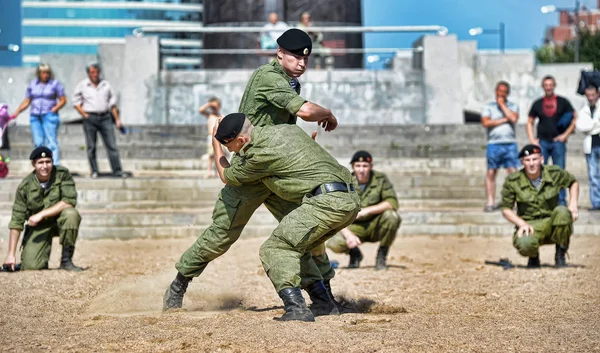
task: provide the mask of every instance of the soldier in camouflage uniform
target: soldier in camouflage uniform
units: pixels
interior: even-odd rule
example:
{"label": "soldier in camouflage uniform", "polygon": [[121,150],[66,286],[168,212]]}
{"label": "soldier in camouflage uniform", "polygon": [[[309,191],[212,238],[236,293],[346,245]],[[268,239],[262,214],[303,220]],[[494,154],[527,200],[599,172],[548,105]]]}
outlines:
{"label": "soldier in camouflage uniform", "polygon": [[353,224],[343,230],[326,243],[328,248],[337,253],[349,253],[350,257],[349,268],[358,268],[363,257],[358,245],[366,242],[381,242],[377,253],[376,262],[376,270],[386,269],[386,260],[389,249],[394,241],[402,220],[397,211],[398,202],[395,190],[385,174],[373,170],[373,160],[371,154],[366,151],[358,151],[353,156],[351,160],[355,185],[359,187],[358,193],[361,199],[361,210]]}
{"label": "soldier in camouflage uniform", "polygon": [[[224,183],[235,186],[260,182],[280,198],[301,205],[282,218],[279,225],[261,247],[259,254],[264,268],[285,306],[285,313],[279,320],[314,321],[314,317],[304,301],[301,291],[301,279],[305,274],[320,275],[320,270],[313,263],[301,260],[312,256],[311,251],[322,244],[329,238],[352,222],[360,209],[360,200],[354,189],[350,172],[342,166],[299,127],[288,124],[272,126],[254,127],[244,114],[237,113],[226,116],[216,129],[213,145],[219,175]],[[229,164],[223,156],[222,147],[219,142],[241,157]],[[329,311],[336,310],[336,304],[330,303]]]}
{"label": "soldier in camouflage uniform", "polygon": [[3,265],[10,270],[15,270],[16,260],[16,251],[19,238],[26,222],[25,232],[22,243],[21,264],[21,270],[34,270],[47,269],[51,251],[52,240],[53,236],[59,236],[62,249],[60,268],[71,271],[82,271],[83,269],[74,265],[72,259],[81,218],[75,207],[77,203],[77,194],[73,178],[66,168],[53,165],[51,150],[46,147],[38,147],[31,153],[30,158],[35,171],[25,177],[18,187],[12,212],[12,216],[9,226],[10,231],[8,255]]}
{"label": "soldier in camouflage uniform", "polygon": [[[556,244],[555,263],[556,267],[567,267],[565,256],[573,230],[573,222],[578,219],[578,207],[579,185],[573,175],[557,166],[542,166],[543,160],[540,147],[536,145],[526,145],[519,154],[524,167],[520,170],[509,175],[503,185],[501,206],[504,217],[516,226],[513,238],[513,244],[520,254],[529,258],[527,266],[533,268],[540,267],[539,252],[539,246],[546,244]],[[562,188],[569,188],[570,199],[568,207],[558,204],[559,193]],[[515,203],[517,211],[514,211]]]}
{"label": "soldier in camouflage uniform", "polygon": [[[305,100],[300,95],[300,84],[297,79],[306,69],[312,46],[310,39],[303,31],[296,29],[289,29],[278,39],[279,47],[276,60],[260,67],[253,73],[247,85],[240,104],[239,111],[245,114],[255,126],[266,126],[284,124],[295,124],[297,115],[305,121],[318,122],[327,132],[337,128],[337,120],[330,110]],[[176,266],[178,274],[165,293],[163,300],[163,310],[181,307],[184,294],[190,281],[201,274],[209,262],[225,253],[239,237],[243,229],[256,209],[263,203],[279,222],[288,213],[297,208],[299,204],[282,199],[260,182],[241,186],[226,185],[222,190],[213,210],[213,222],[181,257]],[[324,313],[314,303],[322,303],[327,300],[332,300],[329,280],[334,277],[334,273],[323,247],[314,251],[314,256],[303,259],[320,269],[320,274],[310,273],[303,274],[302,287],[308,291],[316,314]],[[234,154],[232,162],[237,161],[240,157]],[[329,304],[320,307],[327,312]]]}

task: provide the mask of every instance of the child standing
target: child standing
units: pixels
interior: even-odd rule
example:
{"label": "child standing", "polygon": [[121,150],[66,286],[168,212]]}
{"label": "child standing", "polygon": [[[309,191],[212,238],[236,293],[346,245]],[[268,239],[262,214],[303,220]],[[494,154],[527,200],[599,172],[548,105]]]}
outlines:
{"label": "child standing", "polygon": [[203,115],[207,118],[207,130],[208,132],[207,141],[208,169],[207,178],[216,176],[213,169],[214,157],[214,153],[212,145],[212,135],[214,127],[216,123],[221,116],[220,110],[221,108],[221,102],[219,98],[215,97],[211,97],[199,110],[199,113]]}

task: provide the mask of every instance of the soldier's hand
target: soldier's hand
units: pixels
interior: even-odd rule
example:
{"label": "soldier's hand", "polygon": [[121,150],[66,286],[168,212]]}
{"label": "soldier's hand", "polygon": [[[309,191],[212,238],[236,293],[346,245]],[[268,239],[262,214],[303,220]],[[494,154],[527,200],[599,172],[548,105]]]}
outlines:
{"label": "soldier's hand", "polygon": [[568,208],[571,213],[573,221],[574,222],[578,220],[578,208],[577,206],[573,206],[569,205]]}
{"label": "soldier's hand", "polygon": [[534,230],[532,226],[526,223],[525,224],[519,227],[517,233],[518,237],[529,236],[534,234]]}
{"label": "soldier's hand", "polygon": [[356,248],[357,246],[361,245],[361,241],[360,240],[357,236],[353,234],[350,234],[345,237],[347,247],[350,249]]}
{"label": "soldier's hand", "polygon": [[334,130],[338,125],[338,124],[337,120],[333,114],[329,116],[329,117],[318,122],[320,126],[324,128],[327,132]]}
{"label": "soldier's hand", "polygon": [[36,226],[43,220],[43,216],[38,213],[39,214],[37,214],[30,216],[27,222],[28,225],[34,227],[32,226]]}
{"label": "soldier's hand", "polygon": [[5,260],[3,264],[9,266],[9,267],[11,271],[15,271],[15,269],[16,259],[14,255],[8,255]]}

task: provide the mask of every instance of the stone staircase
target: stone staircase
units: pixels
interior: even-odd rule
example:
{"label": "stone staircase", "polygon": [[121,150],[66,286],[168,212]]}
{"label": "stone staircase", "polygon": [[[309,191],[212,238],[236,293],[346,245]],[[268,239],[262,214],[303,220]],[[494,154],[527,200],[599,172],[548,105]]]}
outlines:
{"label": "stone staircase", "polygon": [[[72,134],[68,139],[62,137],[63,165],[79,175],[75,177],[78,193],[78,207],[83,217],[80,236],[87,239],[100,238],[174,237],[199,235],[211,222],[212,208],[222,185],[219,179],[205,179],[206,160],[200,158],[204,152],[204,131],[200,128],[140,128],[139,140],[132,134],[119,137],[124,169],[132,171],[135,177],[128,179],[103,178],[90,179],[84,151],[80,148],[83,138],[80,127],[69,125],[62,127],[62,132]],[[361,147],[374,151],[376,169],[386,173],[397,190],[403,220],[400,235],[435,235],[496,236],[512,234],[513,228],[502,216],[500,212],[484,213],[482,209],[485,203],[484,180],[486,166],[484,150],[474,148],[483,141],[472,137],[481,129],[464,130],[461,126],[458,132],[444,131],[457,137],[459,132],[474,135],[464,142],[465,147],[453,149],[434,141],[437,147],[430,149],[428,153],[444,157],[420,157],[413,145],[400,141],[406,148],[407,157],[392,155],[383,147],[390,136],[370,139],[373,147]],[[31,149],[27,128],[18,127],[11,136],[12,150],[8,153],[13,159],[9,178],[0,179],[0,229],[7,230],[15,191],[20,181],[32,168],[26,157]],[[584,158],[575,147],[568,157],[568,169],[577,176],[580,182],[580,218],[576,225],[576,234],[600,235],[600,214],[589,212],[589,189]],[[331,144],[332,153],[345,165],[356,148],[356,141],[348,140],[350,133],[341,131],[338,136],[329,135],[321,141],[322,145]],[[245,236],[267,236],[277,223],[265,208],[260,207],[244,231]],[[110,170],[100,147],[99,163],[102,170]],[[498,177],[497,198],[505,175],[501,172]],[[467,156],[456,156],[459,150],[469,151]],[[1,231],[0,239],[7,237],[8,231]],[[167,155],[173,151],[182,158]],[[363,134],[375,133],[371,129]]]}

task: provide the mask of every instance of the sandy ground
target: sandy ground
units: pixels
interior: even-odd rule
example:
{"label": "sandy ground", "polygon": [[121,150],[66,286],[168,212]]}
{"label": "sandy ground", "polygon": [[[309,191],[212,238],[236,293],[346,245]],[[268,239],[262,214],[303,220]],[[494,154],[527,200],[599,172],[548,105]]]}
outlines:
{"label": "sandy ground", "polygon": [[[600,352],[600,238],[575,236],[570,251],[570,263],[577,266],[559,270],[552,268],[554,248],[546,246],[541,255],[544,266],[541,270],[511,269],[483,265],[484,260],[508,257],[516,264],[526,263],[512,248],[510,238],[454,237],[403,237],[398,239],[390,254],[390,270],[379,272],[373,270],[376,244],[363,245],[364,269],[346,270],[346,256],[331,255],[342,265],[332,283],[335,293],[361,302],[366,313],[319,317],[316,323],[281,323],[271,319],[282,314],[281,303],[260,265],[257,254],[262,239],[242,239],[224,256],[212,263],[201,277],[193,281],[184,302],[185,311],[164,314],[160,312],[162,295],[175,273],[173,264],[194,239],[156,239],[79,241],[75,261],[78,265],[90,266],[88,271],[76,274],[58,270],[0,274],[0,351],[138,351],[251,352],[501,352]],[[54,247],[51,268],[58,267],[58,247]],[[1,257],[6,253],[6,241],[0,244]]]}

